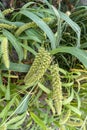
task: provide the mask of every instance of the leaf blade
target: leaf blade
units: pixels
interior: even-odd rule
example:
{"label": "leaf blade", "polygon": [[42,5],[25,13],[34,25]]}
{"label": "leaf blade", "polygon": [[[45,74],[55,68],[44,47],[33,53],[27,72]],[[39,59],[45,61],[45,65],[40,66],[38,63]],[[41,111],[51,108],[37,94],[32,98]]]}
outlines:
{"label": "leaf blade", "polygon": [[33,13],[26,10],[21,10],[20,13],[26,16],[31,19],[44,31],[47,35],[50,40],[52,49],[56,48],[55,43],[55,39],[54,35],[52,31],[45,22],[36,15]]}
{"label": "leaf blade", "polygon": [[76,57],[78,58],[76,59],[80,59],[79,60],[87,69],[87,53],[84,51],[78,48],[74,47],[60,47],[56,49],[55,49],[49,52],[53,55],[56,54],[60,52],[64,53],[68,53]]}

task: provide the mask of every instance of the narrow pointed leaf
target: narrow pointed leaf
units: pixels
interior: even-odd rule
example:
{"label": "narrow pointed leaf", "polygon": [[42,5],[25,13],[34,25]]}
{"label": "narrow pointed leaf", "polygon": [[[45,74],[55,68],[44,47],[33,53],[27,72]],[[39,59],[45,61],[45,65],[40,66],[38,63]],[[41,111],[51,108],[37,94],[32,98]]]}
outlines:
{"label": "narrow pointed leaf", "polygon": [[60,48],[55,49],[49,52],[53,55],[56,54],[60,52],[64,53],[68,53],[76,57],[77,57],[77,58],[81,63],[82,61],[82,63],[87,69],[87,52],[84,51],[78,48],[74,47],[58,47]]}
{"label": "narrow pointed leaf", "polygon": [[55,43],[55,38],[53,33],[46,23],[36,15],[33,13],[26,10],[21,10],[20,13],[26,16],[31,19],[44,31],[47,35],[50,40],[52,49],[56,48]]}
{"label": "narrow pointed leaf", "polygon": [[6,30],[3,30],[3,33],[8,39],[15,49],[18,55],[20,62],[23,58],[23,51],[20,45],[19,45],[17,40],[13,34]]}

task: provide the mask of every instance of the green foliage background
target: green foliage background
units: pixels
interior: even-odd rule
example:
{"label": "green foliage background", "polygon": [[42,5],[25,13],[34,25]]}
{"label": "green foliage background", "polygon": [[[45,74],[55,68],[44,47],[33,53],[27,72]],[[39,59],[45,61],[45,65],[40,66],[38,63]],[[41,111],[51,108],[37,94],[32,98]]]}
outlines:
{"label": "green foliage background", "polygon": [[58,9],[53,6],[50,1],[43,0],[45,1],[30,1],[28,2],[20,8],[12,9],[4,9],[0,11],[0,130],[37,130],[86,130],[87,128],[87,65],[87,51],[86,53],[87,45],[87,10],[87,6],[78,6],[70,12],[62,12],[62,5]]}

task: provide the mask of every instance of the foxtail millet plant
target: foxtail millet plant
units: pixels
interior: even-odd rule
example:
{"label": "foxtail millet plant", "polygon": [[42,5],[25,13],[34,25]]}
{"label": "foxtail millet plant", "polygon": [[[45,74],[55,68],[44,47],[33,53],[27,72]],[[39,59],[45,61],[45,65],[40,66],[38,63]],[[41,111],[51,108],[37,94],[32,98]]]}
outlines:
{"label": "foxtail millet plant", "polygon": [[51,58],[50,53],[45,50],[45,49],[41,47],[39,50],[39,51],[30,69],[28,73],[25,77],[24,81],[26,85],[31,85],[31,84],[36,82],[40,80],[41,79],[48,68],[51,62]]}
{"label": "foxtail millet plant", "polygon": [[1,46],[2,58],[5,65],[7,69],[9,69],[10,63],[8,51],[8,40],[5,36],[5,39],[4,37],[1,43]]}
{"label": "foxtail millet plant", "polygon": [[52,78],[52,82],[50,83],[52,83],[53,91],[53,98],[56,111],[58,115],[61,115],[62,107],[62,98],[63,100],[62,91],[62,84],[60,78],[58,65],[56,64],[52,65],[51,65],[50,69]]}

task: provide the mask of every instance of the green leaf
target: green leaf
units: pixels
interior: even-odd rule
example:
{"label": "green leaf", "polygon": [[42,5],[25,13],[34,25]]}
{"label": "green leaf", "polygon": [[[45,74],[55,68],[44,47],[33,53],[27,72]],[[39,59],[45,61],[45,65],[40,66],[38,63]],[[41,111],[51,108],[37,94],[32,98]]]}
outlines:
{"label": "green leaf", "polygon": [[60,14],[57,9],[53,6],[52,7],[54,12],[57,18],[57,26],[56,39],[56,46],[58,47],[59,46],[62,34],[62,28],[61,23],[62,23],[61,19]]}
{"label": "green leaf", "polygon": [[43,130],[47,130],[47,128],[43,121],[36,115],[32,112],[30,112],[30,114],[33,119]]}
{"label": "green leaf", "polygon": [[[9,69],[10,71],[23,72],[28,72],[28,71],[30,67],[29,65],[24,64],[20,63],[22,64],[19,63],[16,63],[10,62],[10,66]],[[1,63],[0,68],[2,70],[8,70],[3,63],[2,65]]]}
{"label": "green leaf", "polygon": [[28,106],[29,99],[29,95],[26,95],[22,100],[21,102],[15,111],[16,114],[20,114],[25,112],[27,110]]}
{"label": "green leaf", "polygon": [[11,119],[6,123],[7,127],[7,128],[12,130],[13,129],[14,130],[20,128],[24,121],[26,117],[26,113],[25,113],[21,115],[16,115],[18,116],[14,117]]}
{"label": "green leaf", "polygon": [[23,51],[21,47],[18,43],[17,39],[15,38],[13,34],[8,31],[4,29],[3,32],[3,33],[8,39],[11,43],[15,49],[18,55],[19,60],[20,62],[23,58]]}
{"label": "green leaf", "polygon": [[32,40],[37,42],[42,43],[43,39],[44,41],[44,35],[43,37],[44,34],[39,31],[38,33],[38,30],[30,29],[28,30],[26,30],[25,33],[26,33],[28,38]]}
{"label": "green leaf", "polygon": [[3,120],[6,118],[9,110],[13,105],[15,102],[16,97],[17,96],[13,97],[11,101],[9,101],[9,102],[5,107],[0,114],[0,118],[3,118]]}
{"label": "green leaf", "polygon": [[23,14],[34,21],[47,35],[50,40],[51,44],[51,48],[53,49],[56,48],[55,43],[55,37],[52,31],[46,23],[36,15],[33,13],[26,10],[21,10],[20,13]]}
{"label": "green leaf", "polygon": [[24,48],[30,52],[34,55],[36,55],[36,51],[29,46],[25,45],[21,43],[18,44],[20,45]]}
{"label": "green leaf", "polygon": [[81,100],[78,92],[74,91],[74,92],[76,96],[78,105],[78,109],[80,109],[81,105]]}
{"label": "green leaf", "polygon": [[77,24],[73,21],[65,14],[62,12],[58,12],[60,13],[60,17],[67,22],[72,29],[76,32],[77,36],[77,47],[80,47],[80,40],[81,30],[78,24]]}
{"label": "green leaf", "polygon": [[62,86],[67,87],[73,86],[74,82],[72,81],[73,82],[63,83],[62,82]]}
{"label": "green leaf", "polygon": [[5,98],[6,100],[10,100],[10,85],[8,83],[7,88],[5,94]]}
{"label": "green leaf", "polygon": [[42,84],[39,82],[38,81],[38,85],[45,93],[50,94],[51,91]]}
{"label": "green leaf", "polygon": [[69,105],[67,105],[68,108],[80,116],[82,115],[82,112],[77,108],[73,106]]}
{"label": "green leaf", "polygon": [[70,96],[71,97],[69,97],[63,101],[63,105],[69,104],[73,99],[74,97],[74,93],[73,88]]}
{"label": "green leaf", "polygon": [[60,47],[56,49],[55,49],[49,52],[53,55],[56,54],[60,52],[64,53],[68,53],[78,58],[76,59],[80,59],[78,60],[83,63],[83,64],[87,69],[87,52],[84,51],[78,48],[74,47]]}
{"label": "green leaf", "polygon": [[23,6],[22,9],[25,9],[35,3],[36,2],[29,2]]}

